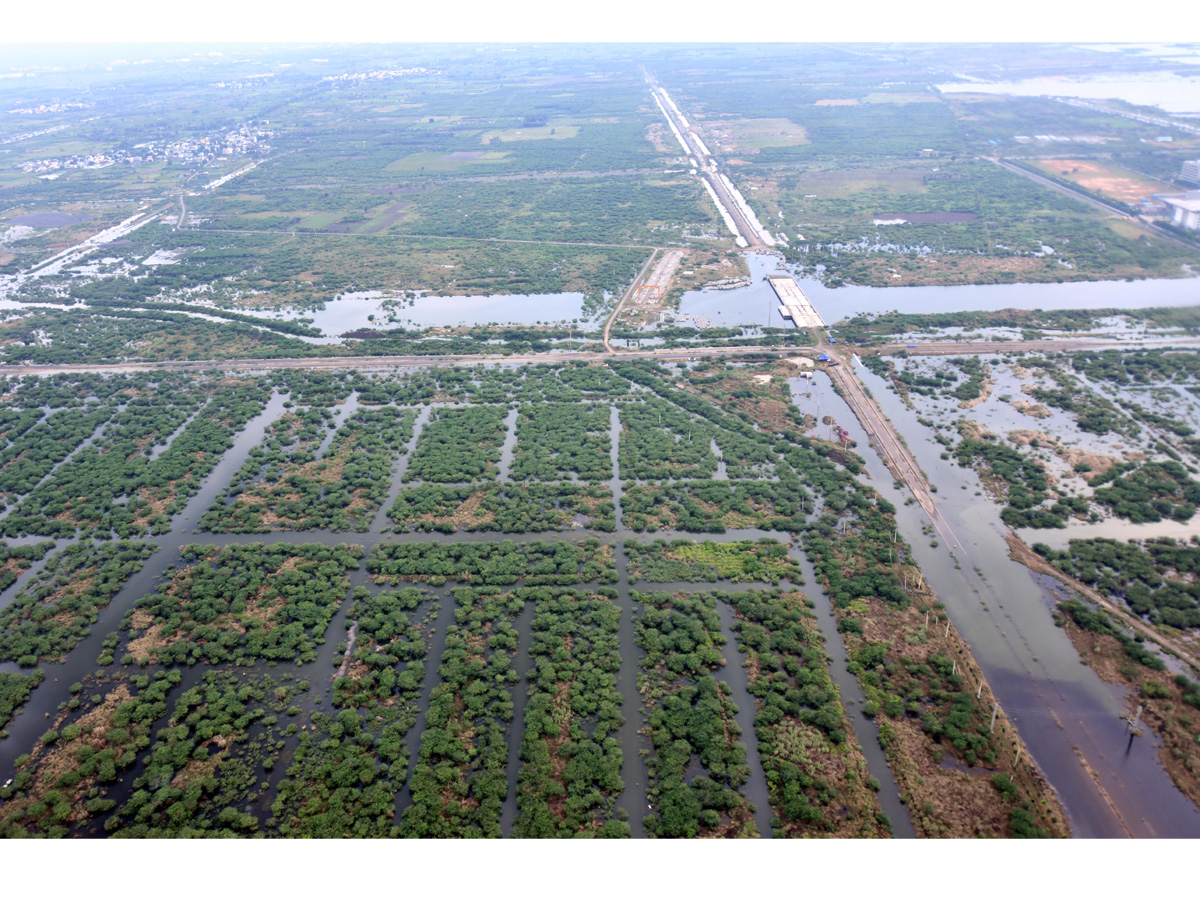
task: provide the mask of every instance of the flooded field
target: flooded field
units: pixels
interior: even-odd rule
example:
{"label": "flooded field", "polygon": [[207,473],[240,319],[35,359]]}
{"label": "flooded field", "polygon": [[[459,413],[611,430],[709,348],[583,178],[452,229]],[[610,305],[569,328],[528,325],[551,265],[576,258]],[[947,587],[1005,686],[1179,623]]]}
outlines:
{"label": "flooded field", "polygon": [[563,324],[577,322],[583,327],[591,323],[583,313],[584,295],[580,293],[516,295],[455,296],[434,296],[423,294],[409,298],[389,297],[377,291],[345,293],[327,301],[321,310],[283,315],[282,317],[311,319],[313,326],[323,331],[324,337],[312,340],[317,343],[334,343],[343,333],[371,329],[446,327],[497,325]]}
{"label": "flooded field", "polygon": [[1200,109],[1200,79],[1179,74],[1156,71],[1145,73],[1141,78],[1101,76],[1090,79],[1066,79],[1055,77],[1003,82],[948,83],[936,86],[944,93],[976,93],[1039,97],[1068,97],[1092,100],[1119,99],[1135,105],[1155,106],[1169,113],[1194,113]]}
{"label": "flooded field", "polygon": [[[1066,802],[1079,836],[1129,836],[1200,835],[1200,812],[1175,789],[1159,761],[1155,741],[1141,741],[1128,748],[1125,691],[1101,681],[1093,670],[1080,664],[1078,653],[1050,616],[1055,604],[1067,594],[1057,582],[1035,574],[1009,557],[998,509],[975,471],[952,464],[918,419],[926,416],[946,424],[964,415],[956,402],[938,402],[914,396],[918,409],[909,409],[883,379],[859,367],[859,373],[891,420],[896,424],[940,495],[938,505],[954,534],[950,545],[918,540],[913,549],[929,579],[945,602],[1041,766]],[[989,400],[966,413],[969,418],[1004,435],[1010,426],[1036,427],[1110,453],[1119,436],[1106,440],[1078,432],[1065,414],[1036,421],[1016,412],[998,397],[1009,389],[1003,382],[1003,372],[992,369],[1001,382]],[[1071,523],[1068,528],[1023,532],[1027,537],[1062,546],[1069,537],[1149,535],[1156,527],[1106,520],[1097,524]],[[925,521],[918,507],[902,505],[904,498],[887,485],[890,477],[873,455],[866,458],[878,489],[899,505],[898,518],[912,531]],[[1191,531],[1191,524],[1161,523],[1158,532]],[[825,409],[842,409],[841,400],[830,392],[823,395]],[[862,447],[867,441],[852,422],[847,428]],[[1088,782],[1093,779],[1105,789],[1106,803]]]}
{"label": "flooded field", "polygon": [[[1194,278],[1122,281],[904,287],[879,288],[850,285],[828,288],[817,279],[809,277],[796,280],[827,325],[848,317],[896,311],[903,313],[935,313],[968,310],[991,311],[1011,308],[1033,310],[1108,308],[1135,309],[1159,306],[1194,306],[1200,299],[1200,281]],[[777,272],[786,273],[788,267],[776,257],[766,253],[746,253],[751,273],[751,286],[724,291],[689,291],[682,296],[680,314],[708,319],[714,326],[750,325],[786,327],[791,323],[780,316],[778,297],[764,279]]]}

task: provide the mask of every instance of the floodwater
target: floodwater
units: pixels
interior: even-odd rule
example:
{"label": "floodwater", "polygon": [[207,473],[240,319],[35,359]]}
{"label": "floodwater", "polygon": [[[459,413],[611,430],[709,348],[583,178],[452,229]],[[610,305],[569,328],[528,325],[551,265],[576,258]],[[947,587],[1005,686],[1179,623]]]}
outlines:
{"label": "floodwater", "polygon": [[39,228],[52,228],[65,226],[84,221],[89,217],[81,215],[69,214],[56,211],[42,211],[13,217],[7,220],[8,224]]}
{"label": "floodwater", "polygon": [[[971,649],[1000,703],[1016,725],[1032,756],[1062,799],[1077,837],[1200,837],[1200,811],[1176,789],[1158,761],[1155,743],[1140,740],[1126,753],[1126,701],[1121,688],[1105,684],[1082,661],[1064,633],[1052,623],[1053,590],[1061,590],[1009,558],[998,506],[984,496],[977,474],[940,459],[940,447],[910,440],[909,445],[932,484],[938,486],[938,505],[953,538],[935,547],[920,534],[927,521],[919,505],[905,505],[909,493],[899,490],[850,411],[822,374],[816,380],[824,409],[851,433],[879,493],[896,505],[901,532],[911,540],[914,557]],[[899,430],[910,437],[922,433],[915,411],[909,410],[881,379],[858,366],[859,375]]]}
{"label": "floodwater", "polygon": [[301,318],[312,320],[313,326],[322,331],[324,338],[310,340],[316,343],[338,343],[340,335],[349,331],[440,326],[566,324],[574,322],[588,325],[592,320],[583,313],[584,294],[575,292],[524,295],[504,294],[477,296],[435,296],[422,294],[414,299],[401,299],[387,296],[378,291],[346,292],[326,301],[323,309],[261,315],[289,319]]}
{"label": "floodwater", "polygon": [[990,311],[1010,308],[1035,310],[1120,308],[1133,309],[1161,306],[1187,306],[1200,304],[1200,280],[1193,278],[1087,282],[901,287],[874,287],[852,286],[830,289],[811,277],[799,281],[801,288],[825,321],[830,324],[857,314],[873,314],[894,311],[905,313],[933,313],[967,311]]}
{"label": "floodwater", "polygon": [[[814,277],[797,278],[798,285],[828,325],[852,316],[897,311],[903,313],[929,313],[1013,309],[1088,309],[1107,308],[1136,309],[1148,307],[1200,305],[1200,279],[1192,278],[1121,281],[902,287],[873,287],[849,285],[837,288],[827,287]],[[778,297],[765,278],[773,274],[789,274],[783,262],[770,253],[744,253],[751,271],[751,285],[726,291],[689,291],[682,296],[680,314],[709,319],[713,326],[733,327],[737,325],[787,327],[792,323],[780,316]]]}
{"label": "floodwater", "polygon": [[782,327],[789,327],[791,322],[779,315],[780,302],[777,295],[765,278],[773,274],[788,274],[783,268],[783,261],[769,253],[748,252],[743,254],[749,266],[751,282],[749,286],[729,290],[693,291],[685,292],[680,303],[680,314],[696,318],[708,319],[713,326],[731,327],[740,325]]}
{"label": "floodwater", "polygon": [[[68,698],[67,686],[94,673],[105,635],[117,630],[124,615],[141,597],[151,593],[181,560],[180,545],[191,543],[222,546],[258,543],[357,544],[369,550],[379,542],[444,541],[504,541],[513,536],[481,532],[432,537],[421,533],[390,533],[386,512],[400,489],[407,464],[431,409],[420,406],[414,434],[392,468],[392,488],[369,533],[277,532],[266,534],[216,534],[195,532],[198,522],[284,410],[287,396],[273,393],[264,411],[250,422],[173,523],[172,534],[145,540],[159,548],[100,614],[89,636],[63,662],[42,665],[47,677],[9,726],[10,737],[0,743],[0,782],[12,775],[14,758],[31,748],[53,720],[59,704]],[[621,659],[616,686],[623,699],[625,723],[620,731],[625,790],[615,801],[635,837],[644,836],[647,777],[644,754],[650,747],[645,733],[646,711],[637,692],[639,657],[633,638],[638,604],[633,602],[624,553],[616,552]],[[771,809],[753,726],[755,703],[747,688],[745,660],[732,635],[730,608],[719,605],[726,638],[726,666],[716,675],[730,684],[753,775],[742,791],[755,807],[755,820],[762,837],[770,837]],[[266,672],[277,680],[286,676],[310,681],[311,690],[296,701],[307,709],[331,712],[332,677],[342,657],[337,648],[352,624],[347,618],[348,604],[344,602],[328,626],[313,663],[216,667],[220,670]],[[454,621],[454,602],[447,588],[427,588],[434,597],[417,610],[415,622],[437,603],[415,726],[406,734],[410,778],[417,759],[429,698],[436,685],[448,628]],[[513,664],[521,678],[513,687],[514,719],[509,728],[508,796],[502,811],[503,834],[510,835],[517,813],[516,790],[525,705],[527,700],[532,604],[528,604],[516,623],[520,637]],[[865,749],[870,774],[881,783],[880,800],[899,836],[911,836],[911,828],[868,719],[856,715],[852,705],[862,703],[843,661],[831,675],[842,690],[851,692],[849,712]],[[264,825],[299,738],[285,738],[279,761],[271,771],[260,771],[255,778],[271,785],[249,811]],[[609,544],[646,536],[627,532],[601,533],[583,531],[520,535],[517,540],[574,540],[594,536]],[[179,694],[212,669],[197,665],[185,670],[183,680],[167,697],[168,713],[152,730],[163,728]],[[119,803],[127,798],[142,767],[139,763],[108,792]],[[619,479],[616,475],[621,422],[612,406],[613,491],[619,502]],[[728,540],[768,537],[789,541],[789,535],[742,528],[723,536]],[[349,573],[350,585],[380,591],[367,579],[365,555],[360,566]],[[667,586],[682,590],[744,590],[755,585],[703,584]],[[840,646],[831,616],[821,627],[835,660]],[[396,796],[397,823],[412,799],[407,783]],[[0,598],[8,602],[41,566],[37,564]],[[354,412],[354,397],[334,408],[340,423]],[[655,537],[703,539],[702,535],[660,531]],[[502,478],[511,463],[511,440],[506,442]],[[100,821],[89,823],[84,831],[101,836]],[[515,429],[515,408],[507,419],[510,440]],[[321,447],[327,448],[333,432],[330,428]],[[638,585],[640,590],[655,590],[660,586]]]}
{"label": "floodwater", "polygon": [[[923,513],[897,490],[849,410],[820,373],[809,397],[799,392],[794,401],[807,411],[831,415],[857,440],[877,489],[897,506],[902,529],[914,542],[914,553],[1043,771],[1059,791],[1079,836],[1200,836],[1200,814],[1173,786],[1157,761],[1155,744],[1144,739],[1126,754],[1121,691],[1105,685],[1084,665],[1050,616],[1052,600],[1045,583],[1008,558],[995,504],[974,498],[975,475],[938,460],[937,452],[915,447],[919,460],[940,487],[944,513],[961,546],[932,548],[920,538]],[[421,407],[414,435],[393,467],[391,492],[368,533],[194,534],[196,524],[284,408],[285,396],[275,394],[262,414],[252,420],[175,521],[172,534],[149,540],[160,548],[100,614],[89,637],[62,663],[44,665],[47,677],[9,727],[11,737],[0,744],[0,782],[13,774],[13,759],[34,744],[68,695],[66,686],[94,672],[105,635],[117,629],[125,612],[179,562],[180,544],[224,545],[279,542],[374,545],[381,542],[437,541],[503,541],[510,536],[480,532],[433,537],[419,533],[390,533],[386,516],[430,408]],[[616,553],[621,660],[617,681],[626,721],[620,732],[625,792],[615,799],[636,837],[644,835],[647,737],[640,732],[647,720],[637,690],[639,656],[634,645],[635,608],[624,553]],[[801,552],[792,550],[800,561],[832,662],[830,668],[871,774],[880,782],[879,800],[898,837],[912,836],[912,828],[879,744],[875,723],[861,713],[863,692],[845,666],[845,655],[828,602]],[[345,603],[331,623],[313,664],[270,668],[273,677],[287,673],[309,680],[313,688],[301,703],[311,709],[330,709],[331,674],[336,670],[337,647],[350,624]],[[516,817],[515,783],[527,687],[530,606],[518,620],[521,638],[514,664],[523,679],[513,687],[516,719],[509,727],[509,794],[501,817],[508,835]],[[416,726],[407,735],[410,774],[415,763],[429,697],[438,684],[437,674],[454,605],[447,588],[432,591],[440,608],[430,640]],[[731,684],[749,760],[758,758],[753,699],[746,690],[743,656],[732,639],[728,610],[721,603],[728,665],[718,676]],[[915,418],[874,376],[863,375],[887,412],[911,434],[918,433]],[[770,836],[770,811],[760,767],[744,789],[764,837]],[[254,809],[263,824],[295,743],[289,739],[274,770],[260,776],[272,786]],[[518,540],[574,540],[592,535],[609,544],[648,537],[621,530],[610,534],[583,531],[519,536]],[[723,540],[768,537],[789,541],[791,536],[747,529],[723,535]],[[613,462],[619,454],[620,423],[612,409]],[[168,697],[169,710],[182,689],[200,675],[189,672]],[[365,563],[350,574],[351,586],[367,584]],[[407,787],[397,794],[398,815],[412,802]],[[660,532],[652,537],[704,539],[703,535]],[[1110,806],[1096,789],[1088,767],[1113,801]],[[127,787],[140,771],[136,768],[121,779]],[[680,589],[711,590],[713,585],[695,584]],[[353,412],[348,403],[340,419]]]}
{"label": "floodwater", "polygon": [[1111,518],[1095,523],[1069,520],[1066,529],[1018,529],[1018,535],[1029,545],[1040,542],[1054,549],[1067,549],[1069,541],[1104,538],[1121,541],[1136,540],[1140,541],[1169,538],[1184,542],[1200,537],[1200,513],[1187,522],[1165,520],[1155,523],[1132,523],[1126,520]]}
{"label": "floodwater", "polygon": [[936,85],[944,93],[978,93],[1012,95],[1031,97],[1066,97],[1095,100],[1119,99],[1139,106],[1155,106],[1169,113],[1190,113],[1200,111],[1200,78],[1184,77],[1169,72],[1155,71],[1145,73],[1143,77],[1100,77],[1082,80],[1067,80],[1051,77],[1014,81],[979,83],[953,83]]}

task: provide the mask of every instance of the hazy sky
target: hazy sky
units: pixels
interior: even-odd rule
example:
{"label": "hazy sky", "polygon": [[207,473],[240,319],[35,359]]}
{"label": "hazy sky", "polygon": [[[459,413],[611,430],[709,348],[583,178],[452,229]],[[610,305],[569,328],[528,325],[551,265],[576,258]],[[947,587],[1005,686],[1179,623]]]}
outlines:
{"label": "hazy sky", "polygon": [[1138,3],[1135,18],[1129,5],[1102,0],[1086,4],[1047,3],[1042,0],[1007,0],[1003,3],[972,0],[771,0],[756,4],[713,3],[702,0],[558,0],[479,0],[359,2],[342,3],[311,0],[205,0],[189,3],[154,0],[57,0],[53,4],[10,0],[3,15],[0,42],[233,41],[662,41],[944,41],[951,40],[1028,41],[1113,41],[1184,40],[1197,36],[1179,33],[1181,6],[1160,0]]}

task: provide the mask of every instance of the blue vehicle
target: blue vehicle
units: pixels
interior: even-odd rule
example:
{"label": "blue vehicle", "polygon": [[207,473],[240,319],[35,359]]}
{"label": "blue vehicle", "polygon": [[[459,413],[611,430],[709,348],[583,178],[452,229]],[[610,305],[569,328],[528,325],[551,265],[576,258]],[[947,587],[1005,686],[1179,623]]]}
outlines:
{"label": "blue vehicle", "polygon": [[915,344],[908,344],[907,343],[906,348],[912,349],[917,347],[917,345]]}

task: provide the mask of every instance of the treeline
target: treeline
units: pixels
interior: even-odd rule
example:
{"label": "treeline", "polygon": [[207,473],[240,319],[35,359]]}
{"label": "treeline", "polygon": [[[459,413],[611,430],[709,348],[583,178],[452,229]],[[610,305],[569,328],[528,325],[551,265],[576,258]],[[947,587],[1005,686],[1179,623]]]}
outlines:
{"label": "treeline", "polygon": [[[295,321],[254,316],[236,312],[218,306],[204,306],[160,299],[166,290],[177,286],[174,279],[165,279],[156,275],[149,275],[139,279],[111,278],[72,285],[69,300],[85,304],[90,308],[109,310],[136,310],[145,312],[151,316],[162,311],[202,315],[301,337],[323,337],[322,331]],[[173,317],[168,321],[179,321]]]}
{"label": "treeline", "polygon": [[1135,462],[1118,463],[1103,474],[1090,480],[1093,501],[1110,509],[1114,515],[1138,523],[1155,523],[1167,518],[1186,523],[1194,516],[1200,503],[1200,483],[1192,479],[1186,467],[1172,459],[1160,462],[1147,462],[1139,464]]}
{"label": "treeline", "polygon": [[505,437],[506,408],[499,406],[473,406],[465,408],[436,409],[423,429],[404,475],[406,481],[416,480],[440,483],[464,482],[495,479],[500,458],[500,447]]}
{"label": "treeline", "polygon": [[520,406],[517,422],[517,437],[510,476],[515,481],[555,481],[575,476],[584,481],[602,481],[612,478],[610,427],[610,408],[607,404],[563,403],[543,403]]}
{"label": "treeline", "polygon": [[44,558],[47,553],[54,549],[54,542],[44,541],[36,544],[17,546],[11,546],[0,544],[0,593],[5,590],[17,581],[21,574],[28,570],[33,563]]}
{"label": "treeline", "polygon": [[[0,492],[7,500],[27,494],[37,486],[47,474],[111,417],[115,408],[106,404],[91,404],[82,408],[57,410],[19,435],[14,433],[8,444],[0,453]],[[31,417],[27,415],[24,421],[29,422]],[[40,417],[41,411],[37,410],[35,414]]]}
{"label": "treeline", "polygon": [[772,827],[778,837],[834,836],[841,837],[880,837],[890,835],[890,824],[874,795],[879,783],[870,777],[838,692],[828,673],[828,658],[808,600],[797,592],[744,591],[717,595],[740,613],[733,626],[742,652],[747,656],[751,694],[757,698],[755,730],[775,816]]}
{"label": "treeline", "polygon": [[511,665],[518,638],[513,622],[525,605],[524,601],[492,589],[453,588],[456,609],[455,624],[447,632],[446,645],[438,670],[441,680],[431,693],[418,759],[409,784],[413,801],[404,811],[400,829],[401,836],[435,838],[470,837],[500,837],[500,814],[508,791],[505,774],[508,752],[506,732],[513,715],[512,687],[519,678]]}
{"label": "treeline", "polygon": [[[175,702],[169,722],[157,732],[153,745],[142,757],[143,769],[133,781],[128,797],[105,823],[105,831],[119,838],[153,838],[246,837],[259,833],[263,824],[252,810],[265,794],[264,788],[279,758],[283,738],[296,733],[299,708],[295,703],[300,687],[286,676],[280,682],[264,674],[246,676],[231,672],[209,672],[199,684],[184,691]],[[178,669],[168,674],[179,681]]]}
{"label": "treeline", "polygon": [[1044,505],[1051,497],[1045,469],[1042,464],[989,435],[984,435],[979,439],[964,437],[953,452],[960,465],[977,469],[986,485],[997,501],[1007,504],[1001,512],[1001,520],[1011,528],[1065,528],[1069,517],[1089,510],[1088,502],[1082,498],[1062,496],[1049,507]]}
{"label": "treeline", "polygon": [[[1109,350],[1099,351],[1080,351],[1069,354],[1067,358],[1073,369],[1086,375],[1089,379],[1121,385],[1151,385],[1163,383],[1174,383],[1193,384],[1200,376],[1200,354],[1176,350],[1135,350],[1124,351]],[[1200,307],[1174,311],[1181,315],[1191,309],[1196,309],[1200,315]]]}
{"label": "treeline", "polygon": [[28,674],[12,673],[0,673],[0,741],[8,736],[6,729],[8,724],[29,698],[33,690],[44,678],[44,673],[40,669]]}
{"label": "treeline", "polygon": [[623,485],[622,508],[625,525],[635,532],[665,529],[702,533],[724,533],[727,528],[753,527],[777,531],[795,531],[803,527],[808,513],[814,508],[812,495],[793,478],[786,480],[782,478],[779,482],[763,481],[730,482],[714,481],[685,481],[656,485],[641,485],[629,481]]}
{"label": "treeline", "polygon": [[[972,680],[983,678],[974,668],[967,649],[919,578],[906,543],[895,538],[895,518],[890,512],[869,505],[859,506],[853,530],[835,537],[837,520],[830,512],[808,527],[803,546],[830,598],[847,651],[849,671],[857,677],[868,699],[863,712],[877,719],[880,738],[919,836],[984,836],[1045,837],[1065,831],[1046,798],[1044,783],[1034,774],[1024,773],[1023,786],[1016,784],[1007,725],[991,730],[988,707]],[[994,771],[991,790],[981,790],[932,762],[941,753],[950,753],[968,766]]]}
{"label": "treeline", "polygon": [[1200,544],[1179,542],[1171,538],[1127,542],[1104,538],[1071,540],[1067,550],[1054,550],[1043,544],[1035,544],[1033,549],[1063,572],[1101,592],[1104,596],[1122,599],[1134,613],[1152,622],[1183,630],[1200,628],[1200,583],[1194,580],[1194,573],[1200,572]]}
{"label": "treeline", "polygon": [[[430,595],[421,588],[409,587],[396,591],[373,593],[366,587],[358,586],[354,590],[347,618],[355,632],[351,665],[334,680],[333,703],[338,707],[375,709],[382,705],[394,709],[398,700],[404,707],[405,733],[415,721],[415,710],[407,708],[416,700],[424,672],[423,665],[427,649],[426,639],[430,625],[430,617],[414,622],[412,616]],[[407,751],[402,760],[407,765]]]}
{"label": "treeline", "polygon": [[42,735],[34,749],[16,758],[12,783],[0,788],[0,838],[46,837],[61,838],[87,826],[90,821],[115,809],[118,802],[107,795],[122,773],[136,766],[139,751],[149,746],[153,724],[167,714],[166,694],[182,679],[179,670],[119,681],[105,694],[82,695],[82,684],[74,685],[66,717]]}
{"label": "treeline", "polygon": [[239,533],[278,530],[302,531],[319,529],[365,532],[389,491],[392,464],[411,435],[414,412],[385,407],[358,411],[344,422],[319,460],[315,454],[328,431],[326,410],[311,409],[279,419],[262,444],[252,450],[246,463],[200,521],[201,530]]}
{"label": "treeline", "polygon": [[15,511],[3,521],[3,533],[12,536],[32,534],[74,536],[78,528],[84,535],[114,532],[123,537],[147,533],[166,533],[173,515],[180,511],[233,442],[233,436],[263,409],[263,385],[256,379],[210,381],[184,376],[162,376],[157,386],[139,385],[135,396],[125,398],[123,409],[112,412],[109,423],[92,444],[79,450],[74,457],[23,499]]}
{"label": "treeline", "polygon": [[650,397],[643,401],[623,403],[620,408],[621,432],[619,443],[619,461],[621,478],[629,479],[709,478],[717,471],[717,459],[711,449],[713,430],[707,422],[694,420],[677,407],[658,398]]}
{"label": "treeline", "polygon": [[418,587],[376,594],[361,586],[355,589],[348,618],[354,641],[353,655],[342,661],[344,673],[334,679],[333,704],[344,709],[335,717],[315,712],[312,732],[304,733],[272,807],[272,821],[286,837],[396,837],[395,796],[406,782],[409,759],[406,737],[416,721],[427,652],[427,636],[436,605],[424,619],[412,619],[429,596]]}

